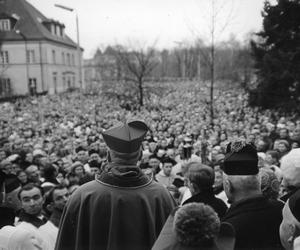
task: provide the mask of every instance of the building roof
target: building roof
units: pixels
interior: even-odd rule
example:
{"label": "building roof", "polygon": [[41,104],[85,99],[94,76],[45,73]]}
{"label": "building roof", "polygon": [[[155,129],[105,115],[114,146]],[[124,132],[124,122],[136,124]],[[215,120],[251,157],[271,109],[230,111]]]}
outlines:
{"label": "building roof", "polygon": [[[51,22],[60,23],[57,21],[55,21],[46,17],[39,11],[25,0],[0,0],[0,16],[9,16],[13,19],[16,19],[16,23],[14,29],[7,31],[0,31],[0,40],[7,41],[24,41],[24,38],[20,34],[16,33],[16,29],[20,31],[28,41],[35,41],[46,40],[54,42],[59,43],[76,48],[76,43],[66,35],[62,36],[58,36],[53,34],[48,30],[44,24]],[[64,27],[63,23],[60,25]]]}

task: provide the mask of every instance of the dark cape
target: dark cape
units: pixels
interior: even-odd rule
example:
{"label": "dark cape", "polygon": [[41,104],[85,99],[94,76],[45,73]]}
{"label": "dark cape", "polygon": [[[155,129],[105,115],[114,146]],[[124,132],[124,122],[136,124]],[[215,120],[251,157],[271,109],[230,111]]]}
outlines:
{"label": "dark cape", "polygon": [[282,249],[280,241],[279,229],[282,219],[282,211],[284,204],[283,202],[276,200],[270,200],[260,195],[253,197],[244,199],[232,204],[228,210],[222,221],[229,223],[234,227],[236,234],[236,242],[235,249],[269,250]]}
{"label": "dark cape", "polygon": [[61,221],[57,240],[56,249],[61,250],[97,249],[114,250],[118,249],[127,250],[142,250],[151,249],[162,228],[170,213],[175,206],[175,202],[169,193],[164,187],[150,179],[138,168],[134,166],[113,166],[109,171],[102,174],[93,181],[87,183],[78,188],[71,196],[64,210]]}

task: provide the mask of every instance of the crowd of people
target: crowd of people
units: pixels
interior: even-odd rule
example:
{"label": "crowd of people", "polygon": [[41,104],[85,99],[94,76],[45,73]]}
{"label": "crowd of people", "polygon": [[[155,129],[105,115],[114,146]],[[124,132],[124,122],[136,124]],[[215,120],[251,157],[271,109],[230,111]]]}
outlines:
{"label": "crowd of people", "polygon": [[[194,208],[193,203],[204,203],[213,208],[219,221],[216,232],[221,228],[220,221],[228,222],[236,228],[236,249],[252,242],[247,240],[241,225],[232,217],[235,212],[231,205],[251,193],[256,195],[262,191],[264,198],[273,202],[261,201],[254,206],[264,209],[276,206],[271,215],[273,233],[263,247],[271,249],[290,249],[300,230],[299,210],[295,217],[295,228],[291,243],[279,242],[279,226],[282,220],[282,211],[292,211],[300,202],[286,206],[295,195],[300,186],[300,116],[296,113],[284,113],[274,110],[262,110],[248,106],[246,93],[241,90],[216,90],[214,101],[214,119],[212,119],[207,90],[196,83],[167,85],[168,91],[161,98],[153,97],[140,109],[124,108],[117,99],[109,98],[103,94],[79,93],[75,92],[49,96],[30,97],[10,103],[0,103],[0,163],[1,185],[0,248],[14,249],[20,241],[34,247],[25,249],[54,249],[64,209],[70,197],[76,197],[76,191],[110,170],[110,159],[115,157],[108,153],[114,146],[110,147],[103,135],[117,124],[138,120],[144,121],[148,128],[141,142],[142,152],[136,163],[145,175],[165,188],[171,196],[175,204],[168,204],[170,211],[177,206]],[[224,159],[228,161],[228,145],[235,140],[243,140],[255,146],[256,152],[259,181],[248,179],[242,181],[231,177],[237,174],[224,171]],[[166,214],[160,214],[159,228],[145,249],[151,249],[167,218]],[[230,196],[228,190],[238,190],[242,185],[244,189]],[[179,209],[176,214],[183,213],[183,217],[189,213]],[[256,214],[250,215],[252,221],[257,222]],[[112,245],[109,249],[118,249],[117,245]],[[207,211],[205,206],[196,209]],[[34,232],[35,237],[29,237],[30,232]],[[262,228],[256,232],[264,232],[266,228]],[[257,225],[251,225],[254,232]],[[259,249],[259,245],[254,245],[254,249]],[[258,233],[255,237],[264,237]],[[164,241],[159,236],[158,241]],[[260,214],[258,218],[266,215]],[[175,214],[174,221],[178,219]]]}

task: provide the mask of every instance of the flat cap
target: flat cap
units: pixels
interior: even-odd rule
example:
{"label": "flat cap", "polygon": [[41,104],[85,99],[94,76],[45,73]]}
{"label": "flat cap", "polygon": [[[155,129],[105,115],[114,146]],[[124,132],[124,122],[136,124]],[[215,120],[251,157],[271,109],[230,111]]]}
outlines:
{"label": "flat cap", "polygon": [[145,136],[148,130],[148,126],[144,122],[140,121],[132,121],[132,122],[120,124],[103,132],[102,133],[103,138],[109,148],[114,151],[121,153],[132,153],[138,151]]}
{"label": "flat cap", "polygon": [[253,144],[241,139],[228,143],[227,147],[224,162],[222,168],[224,172],[228,175],[254,175],[258,174],[259,170],[258,165],[258,157],[256,149]]}

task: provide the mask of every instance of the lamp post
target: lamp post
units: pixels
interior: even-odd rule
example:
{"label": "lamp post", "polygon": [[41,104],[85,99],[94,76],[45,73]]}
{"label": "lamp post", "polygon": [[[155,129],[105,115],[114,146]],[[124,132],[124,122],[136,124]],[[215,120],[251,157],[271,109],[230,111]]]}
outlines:
{"label": "lamp post", "polygon": [[27,85],[29,92],[30,95],[31,93],[31,86],[28,84],[30,83],[29,78],[29,68],[28,63],[29,63],[27,59],[28,48],[27,47],[27,39],[25,35],[19,30],[15,30],[15,32],[21,36],[24,40],[25,46],[25,57],[26,71],[26,75],[25,80],[26,78]]}
{"label": "lamp post", "polygon": [[72,8],[58,4],[53,5],[58,8],[60,8],[70,12],[73,12],[75,10],[76,18],[76,24],[77,42],[77,47],[78,65],[78,72],[79,78],[80,88],[81,90],[83,86],[82,85],[82,67],[81,56],[80,47],[79,30],[79,23],[77,11],[74,8]]}

